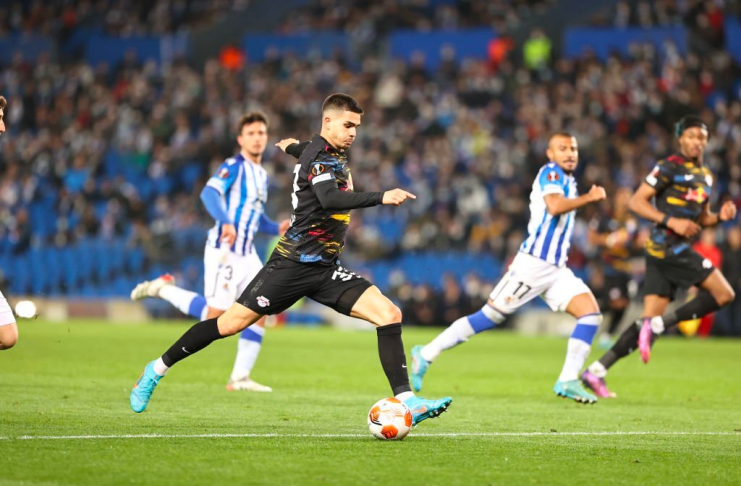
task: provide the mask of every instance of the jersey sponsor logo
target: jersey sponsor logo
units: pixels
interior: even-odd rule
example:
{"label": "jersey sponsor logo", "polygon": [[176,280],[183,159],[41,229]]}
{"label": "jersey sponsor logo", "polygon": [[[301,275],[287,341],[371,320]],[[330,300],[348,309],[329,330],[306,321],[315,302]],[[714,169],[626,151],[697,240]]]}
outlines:
{"label": "jersey sponsor logo", "polygon": [[326,169],[324,165],[322,164],[314,164],[311,169],[313,176],[317,176],[323,173]]}
{"label": "jersey sponsor logo", "polygon": [[547,180],[550,182],[557,182],[560,178],[559,174],[557,172],[553,171],[552,171],[547,174]]}
{"label": "jersey sponsor logo", "polygon": [[694,179],[694,175],[692,174],[685,174],[684,176],[684,180],[686,181],[690,181]]}
{"label": "jersey sponsor logo", "polygon": [[707,259],[703,259],[702,265],[704,269],[709,269],[713,267],[713,266],[712,262],[709,259],[705,258]]}
{"label": "jersey sponsor logo", "polygon": [[258,296],[257,299],[257,304],[262,308],[268,307],[270,304],[270,300],[263,296]]}

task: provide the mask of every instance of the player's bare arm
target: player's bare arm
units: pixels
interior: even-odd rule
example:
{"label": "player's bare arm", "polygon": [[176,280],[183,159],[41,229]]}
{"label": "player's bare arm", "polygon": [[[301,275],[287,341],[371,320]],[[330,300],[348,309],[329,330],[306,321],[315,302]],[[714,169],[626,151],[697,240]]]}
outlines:
{"label": "player's bare arm", "polygon": [[607,197],[604,187],[593,185],[588,193],[580,196],[574,199],[570,199],[561,194],[547,194],[544,198],[548,211],[551,215],[556,216],[578,209],[589,204],[603,200]]}
{"label": "player's bare arm", "polygon": [[702,228],[693,221],[688,219],[672,217],[658,210],[651,202],[657,192],[654,188],[644,182],[630,199],[629,206],[634,213],[643,218],[658,224],[663,225],[677,234],[689,238],[695,236]]}

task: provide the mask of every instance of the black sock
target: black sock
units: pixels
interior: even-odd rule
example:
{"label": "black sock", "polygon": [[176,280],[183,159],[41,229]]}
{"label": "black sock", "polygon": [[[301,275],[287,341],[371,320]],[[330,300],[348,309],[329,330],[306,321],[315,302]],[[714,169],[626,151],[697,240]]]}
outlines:
{"label": "black sock", "polygon": [[681,306],[672,312],[666,313],[662,318],[665,328],[668,329],[676,325],[680,322],[699,318],[716,311],[721,308],[713,296],[705,290],[701,290],[696,297]]}
{"label": "black sock", "polygon": [[377,327],[378,346],[379,354],[381,363],[390,385],[394,396],[404,392],[411,391],[406,364],[406,358],[401,336],[402,330],[402,324],[400,323]]}
{"label": "black sock", "polygon": [[637,343],[639,334],[639,330],[637,325],[631,324],[620,336],[617,341],[610,350],[607,351],[599,361],[607,370],[620,359],[632,353],[637,347]]}
{"label": "black sock", "polygon": [[213,318],[198,323],[194,325],[189,329],[162,355],[162,359],[165,365],[169,367],[206,347],[213,342],[224,337],[219,334],[217,322],[217,318]]}
{"label": "black sock", "polygon": [[610,311],[611,317],[608,332],[609,336],[614,336],[615,332],[617,331],[619,326],[626,311],[627,307],[620,309],[613,309]]}

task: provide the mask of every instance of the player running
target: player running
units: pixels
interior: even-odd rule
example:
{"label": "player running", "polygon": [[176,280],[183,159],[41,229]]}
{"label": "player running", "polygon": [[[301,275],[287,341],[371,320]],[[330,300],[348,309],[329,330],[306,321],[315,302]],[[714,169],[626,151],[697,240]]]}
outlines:
{"label": "player running", "polygon": [[[13,312],[7,300],[0,291],[0,350],[4,350],[12,348],[17,343],[18,337],[18,329]],[[4,96],[0,96],[0,135],[5,134],[4,110],[8,101]]]}
{"label": "player running", "polygon": [[156,385],[174,364],[204,348],[214,341],[246,329],[264,316],[281,312],[303,297],[309,297],[343,314],[369,321],[377,326],[378,349],[381,363],[395,396],[412,410],[414,424],[439,415],[447,409],[453,399],[428,400],[417,397],[411,392],[401,334],[401,311],[371,283],[341,265],[339,261],[352,209],[381,205],[399,205],[416,196],[400,189],[383,192],[354,192],[346,153],[355,139],[363,111],[355,99],[345,94],[333,94],[326,99],[322,108],[322,129],[304,149],[294,170],[291,226],[281,238],[267,264],[250,283],[237,301],[221,317],[208,319],[193,326],[159,358],[147,364],[131,393],[131,407],[136,412],[142,412],[147,406]]}
{"label": "player running", "polygon": [[[698,116],[686,116],[675,124],[675,135],[678,139],[680,152],[658,162],[630,200],[630,208],[640,216],[656,224],[646,245],[646,269],[643,317],[626,329],[612,348],[582,374],[582,379],[599,397],[611,395],[605,381],[606,372],[619,360],[638,348],[645,364],[649,361],[653,341],[660,334],[682,321],[702,317],[732,302],[735,296],[730,284],[708,259],[704,258],[691,248],[692,239],[704,228],[735,219],[736,207],[732,201],[725,202],[717,214],[710,211],[709,199],[713,181],[712,173],[703,163],[703,155],[709,139],[708,127]],[[673,311],[665,312],[677,289],[686,289],[696,285],[701,289],[696,297]]]}
{"label": "player running", "polygon": [[550,136],[546,153],[550,160],[540,170],[533,184],[530,200],[531,218],[528,227],[528,237],[522,244],[508,271],[493,290],[487,303],[480,311],[457,320],[427,345],[414,347],[412,351],[412,384],[415,391],[421,390],[423,379],[430,365],[442,352],[468,340],[471,336],[494,327],[524,304],[539,295],[555,311],[565,311],[577,319],[575,328],[568,342],[566,359],[560,375],[553,388],[555,393],[582,403],[594,403],[598,399],[583,388],[578,375],[590,351],[592,342],[602,319],[602,314],[590,289],[565,266],[575,221],[576,210],[591,203],[603,200],[606,196],[604,188],[594,185],[587,194],[579,196],[573,172],[578,164],[578,148],[576,139],[570,134],[562,132]]}
{"label": "player running", "polygon": [[[242,117],[239,122],[237,141],[241,151],[236,156],[226,159],[207,183],[201,193],[201,198],[207,211],[217,223],[209,232],[204,257],[204,296],[176,286],[172,275],[163,275],[156,279],[139,283],[131,293],[131,299],[136,301],[149,297],[156,297],[167,301],[184,313],[201,320],[217,317],[232,305],[263,266],[254,246],[254,237],[259,232],[275,235],[284,233],[290,223],[287,219],[280,224],[271,220],[264,212],[268,193],[268,175],[261,163],[268,139],[268,119],[263,113],[253,112]],[[241,390],[263,392],[272,392],[271,388],[251,379],[250,374],[259,354],[264,334],[264,318],[240,333],[234,367],[226,386],[227,390]]]}

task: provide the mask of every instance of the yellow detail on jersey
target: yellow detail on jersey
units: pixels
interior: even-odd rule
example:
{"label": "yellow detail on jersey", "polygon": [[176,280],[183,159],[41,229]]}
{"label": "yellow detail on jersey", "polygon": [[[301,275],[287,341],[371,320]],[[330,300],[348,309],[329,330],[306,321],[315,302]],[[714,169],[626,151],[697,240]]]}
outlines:
{"label": "yellow detail on jersey", "polygon": [[668,197],[667,199],[667,203],[677,206],[687,206],[687,201],[672,197]]}
{"label": "yellow detail on jersey", "polygon": [[350,220],[350,215],[349,213],[347,214],[334,214],[330,217],[336,220],[341,221],[347,224],[349,224]]}
{"label": "yellow detail on jersey", "polygon": [[688,190],[688,188],[683,186],[675,185],[673,185],[673,189],[677,190],[679,192],[687,192]]}
{"label": "yellow detail on jersey", "polygon": [[657,249],[653,247],[654,243],[653,242],[649,240],[645,245],[645,249],[649,255],[653,256],[653,257],[661,259],[665,258],[666,255],[665,250],[661,249]]}
{"label": "yellow detail on jersey", "polygon": [[342,249],[342,245],[341,243],[332,241],[327,241],[329,242],[324,242],[324,251],[331,254],[335,254],[341,251]]}

